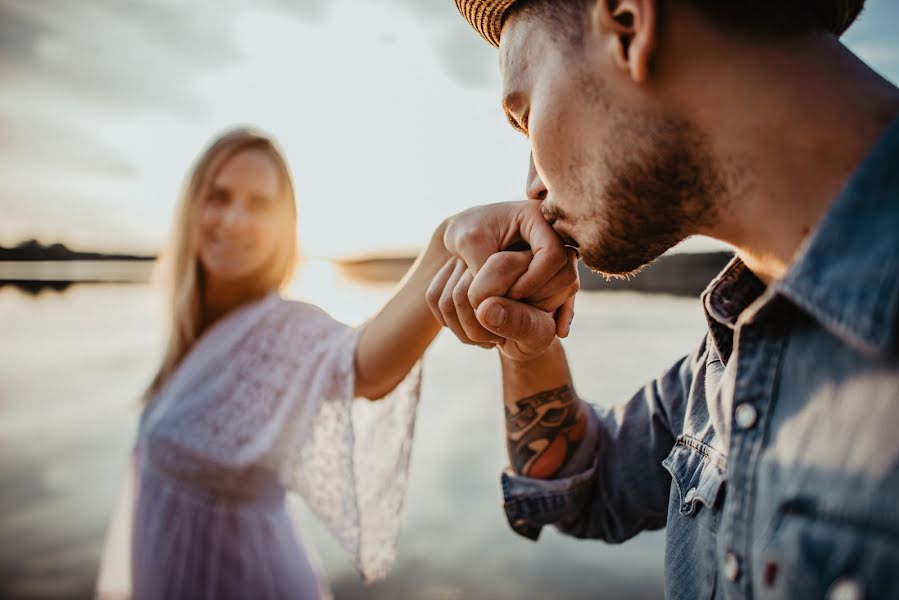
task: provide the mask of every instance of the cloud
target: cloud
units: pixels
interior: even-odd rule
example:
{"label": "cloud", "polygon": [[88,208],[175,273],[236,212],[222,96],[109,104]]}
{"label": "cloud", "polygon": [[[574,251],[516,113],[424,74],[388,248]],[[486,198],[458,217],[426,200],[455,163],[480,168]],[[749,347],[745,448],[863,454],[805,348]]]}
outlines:
{"label": "cloud", "polygon": [[[416,17],[422,25],[429,28],[433,33],[437,55],[449,76],[467,87],[482,88],[493,87],[497,83],[498,66],[496,50],[488,44],[473,30],[459,13],[453,0],[390,0],[396,10],[409,13]],[[362,2],[370,0],[355,0]]]}
{"label": "cloud", "polygon": [[89,171],[119,178],[135,175],[139,169],[116,148],[92,136],[87,132],[72,126],[50,120],[25,117],[14,120],[0,115],[0,148],[15,156],[16,161],[39,163],[56,166],[63,165],[67,168],[80,171]]}
{"label": "cloud", "polygon": [[194,90],[196,79],[237,63],[243,58],[236,33],[238,17],[247,11],[268,10],[311,21],[325,19],[328,8],[327,0],[197,0],[187,3],[175,0],[92,0],[88,2],[64,0],[0,0],[0,87],[5,90],[0,102],[0,161],[35,161],[51,173],[59,169],[82,169],[115,176],[133,175],[135,168],[117,149],[97,138],[96,124],[116,118],[130,119],[142,113],[161,114],[180,119],[202,114],[208,101]]}
{"label": "cloud", "polygon": [[[320,21],[324,20],[328,13],[329,4],[327,0],[259,0],[252,3],[253,8],[265,9],[269,9],[295,16],[308,21]],[[247,2],[247,6],[251,5]]]}
{"label": "cloud", "polygon": [[485,88],[495,85],[498,80],[498,60],[495,49],[485,42],[473,31],[453,27],[446,29],[437,47],[438,56],[447,72],[453,79],[467,86],[478,88]]}
{"label": "cloud", "polygon": [[[9,57],[0,71],[0,82],[13,78],[19,83],[50,85],[62,92],[76,95],[109,109],[130,111],[143,109],[196,110],[200,108],[189,87],[192,78],[208,69],[225,66],[240,56],[228,34],[230,17],[222,14],[200,14],[195,7],[177,9],[170,3],[145,1],[122,3],[111,0],[96,0],[90,3],[74,3],[63,0],[36,2],[28,0],[12,0],[0,5],[0,18],[4,35],[0,40],[0,53]],[[7,37],[8,29],[18,32]]]}

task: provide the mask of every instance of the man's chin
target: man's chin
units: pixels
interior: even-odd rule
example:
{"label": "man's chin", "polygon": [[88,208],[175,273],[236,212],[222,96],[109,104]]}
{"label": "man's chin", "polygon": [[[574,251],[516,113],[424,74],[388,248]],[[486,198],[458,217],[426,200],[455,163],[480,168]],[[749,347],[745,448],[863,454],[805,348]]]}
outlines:
{"label": "man's chin", "polygon": [[593,252],[587,252],[582,248],[580,252],[582,262],[592,271],[608,279],[627,279],[639,273],[654,261],[656,257],[646,257],[624,256],[620,255],[610,256]]}
{"label": "man's chin", "polygon": [[[604,243],[583,243],[578,250],[582,261],[593,271],[609,279],[626,279],[638,274],[673,247],[688,236],[681,235],[651,236],[642,232],[621,237],[617,239],[611,236],[605,238]],[[638,244],[627,240],[641,240]]]}

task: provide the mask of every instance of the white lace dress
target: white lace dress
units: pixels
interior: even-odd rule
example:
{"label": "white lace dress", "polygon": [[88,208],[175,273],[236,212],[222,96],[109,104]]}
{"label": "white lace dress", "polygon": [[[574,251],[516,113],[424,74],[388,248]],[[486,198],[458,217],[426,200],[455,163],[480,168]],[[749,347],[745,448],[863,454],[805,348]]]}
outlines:
{"label": "white lace dress", "polygon": [[418,365],[388,397],[376,402],[354,398],[354,354],[360,330],[339,323],[315,306],[283,299],[274,294],[233,312],[207,331],[142,416],[130,477],[111,525],[97,586],[98,597],[132,597],[140,599],[328,598],[327,585],[307,556],[284,501],[287,492],[296,492],[339,540],[366,581],[384,577],[395,559],[419,389],[420,369]]}

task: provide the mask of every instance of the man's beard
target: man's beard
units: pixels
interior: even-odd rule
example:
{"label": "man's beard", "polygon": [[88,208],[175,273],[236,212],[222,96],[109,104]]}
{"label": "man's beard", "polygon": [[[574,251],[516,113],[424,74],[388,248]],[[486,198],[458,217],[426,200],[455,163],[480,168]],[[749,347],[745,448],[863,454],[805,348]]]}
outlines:
{"label": "man's beard", "polygon": [[588,267],[609,277],[625,277],[636,273],[681,241],[692,235],[706,231],[718,220],[716,206],[725,195],[725,189],[710,153],[707,139],[698,128],[687,122],[631,114],[626,121],[617,120],[616,129],[628,133],[617,138],[619,142],[614,152],[607,152],[601,160],[605,177],[594,177],[582,189],[583,198],[589,199],[592,210],[581,221],[579,229],[591,232],[580,241],[579,253]]}

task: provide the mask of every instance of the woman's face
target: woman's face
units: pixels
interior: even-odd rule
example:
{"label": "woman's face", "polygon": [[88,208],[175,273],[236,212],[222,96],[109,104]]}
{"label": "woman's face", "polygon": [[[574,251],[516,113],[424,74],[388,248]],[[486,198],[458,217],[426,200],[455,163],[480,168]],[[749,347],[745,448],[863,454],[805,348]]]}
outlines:
{"label": "woman's face", "polygon": [[283,235],[284,219],[288,217],[284,200],[281,196],[282,183],[278,169],[269,155],[260,150],[244,150],[229,159],[222,167],[212,183],[208,196],[202,200],[199,222],[200,231],[199,252],[200,263],[209,281],[215,284],[246,282],[261,274],[276,257],[277,247]]}

